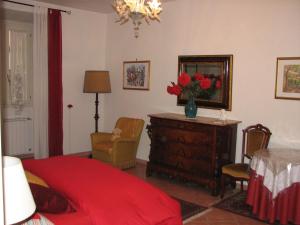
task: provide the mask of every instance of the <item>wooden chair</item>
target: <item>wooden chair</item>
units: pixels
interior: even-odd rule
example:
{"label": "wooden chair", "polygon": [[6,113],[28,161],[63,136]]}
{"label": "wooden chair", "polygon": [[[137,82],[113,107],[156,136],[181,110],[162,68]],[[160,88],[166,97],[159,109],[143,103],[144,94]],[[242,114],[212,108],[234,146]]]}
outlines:
{"label": "wooden chair", "polygon": [[249,164],[245,163],[244,162],[245,157],[251,160],[252,157],[257,150],[262,149],[266,149],[268,146],[271,134],[272,134],[268,128],[260,124],[256,124],[248,127],[243,130],[242,156],[241,163],[235,163],[226,165],[222,167],[221,186],[221,198],[223,198],[225,190],[225,186],[226,178],[230,178],[234,186],[236,181],[241,181],[241,188],[243,191],[243,181],[249,181]]}
{"label": "wooden chair", "polygon": [[144,120],[140,119],[121,117],[116,123],[115,128],[112,133],[99,132],[91,134],[92,150],[92,158],[97,159],[110,164],[114,166],[123,169],[125,169],[136,166],[136,158],[137,150],[139,143],[144,124]]}

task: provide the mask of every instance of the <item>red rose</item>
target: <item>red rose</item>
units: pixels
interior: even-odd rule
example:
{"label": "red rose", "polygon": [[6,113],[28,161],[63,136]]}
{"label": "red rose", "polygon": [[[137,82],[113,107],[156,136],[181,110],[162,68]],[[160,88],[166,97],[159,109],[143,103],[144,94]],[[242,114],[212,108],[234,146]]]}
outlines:
{"label": "red rose", "polygon": [[208,78],[204,78],[204,79],[200,81],[199,85],[201,89],[205,90],[211,87],[211,80]]}
{"label": "red rose", "polygon": [[221,88],[221,82],[222,81],[218,80],[216,82],[216,88],[219,89]]}
{"label": "red rose", "polygon": [[196,80],[200,81],[204,79],[204,75],[203,75],[200,73],[195,73],[194,76],[195,80]]}
{"label": "red rose", "polygon": [[191,81],[191,77],[186,73],[182,73],[179,77],[178,79],[178,83],[183,87],[187,86],[190,82]]}
{"label": "red rose", "polygon": [[176,84],[172,82],[172,85],[174,86],[167,86],[167,91],[169,94],[178,96],[181,94],[181,90],[182,91],[180,86],[178,85],[174,85]]}

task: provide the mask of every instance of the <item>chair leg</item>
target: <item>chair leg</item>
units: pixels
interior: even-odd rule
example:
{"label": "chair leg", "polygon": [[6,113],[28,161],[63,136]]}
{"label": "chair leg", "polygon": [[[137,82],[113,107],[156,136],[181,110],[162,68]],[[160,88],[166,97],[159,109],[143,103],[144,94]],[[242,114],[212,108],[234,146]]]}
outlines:
{"label": "chair leg", "polygon": [[225,187],[225,176],[223,173],[221,176],[221,190],[220,197],[223,198],[224,197]]}
{"label": "chair leg", "polygon": [[236,188],[236,180],[235,179],[231,179],[230,184],[233,190],[234,189]]}
{"label": "chair leg", "polygon": [[241,189],[243,192],[244,188],[243,181],[241,181]]}

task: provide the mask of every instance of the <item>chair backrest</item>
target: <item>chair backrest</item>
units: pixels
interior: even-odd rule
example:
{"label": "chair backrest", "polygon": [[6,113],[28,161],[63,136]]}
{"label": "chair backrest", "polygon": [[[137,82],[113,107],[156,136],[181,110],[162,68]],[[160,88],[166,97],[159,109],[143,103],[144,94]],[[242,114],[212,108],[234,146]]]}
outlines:
{"label": "chair backrest", "polygon": [[242,162],[244,162],[244,157],[251,159],[255,152],[260,149],[266,149],[268,146],[271,134],[272,134],[268,128],[260,124],[256,124],[248,127],[243,130],[243,136],[242,157]]}
{"label": "chair backrest", "polygon": [[115,128],[119,128],[121,131],[120,137],[131,138],[139,138],[141,134],[144,124],[144,120],[140,119],[130,118],[126,117],[122,117],[117,120]]}

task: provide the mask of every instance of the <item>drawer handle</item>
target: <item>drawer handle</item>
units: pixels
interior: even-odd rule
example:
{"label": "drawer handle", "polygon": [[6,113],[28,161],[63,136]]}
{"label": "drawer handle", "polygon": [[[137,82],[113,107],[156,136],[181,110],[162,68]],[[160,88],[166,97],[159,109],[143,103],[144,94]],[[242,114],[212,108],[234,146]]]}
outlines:
{"label": "drawer handle", "polygon": [[160,142],[167,142],[167,137],[165,136],[161,136],[160,140],[162,141]]}
{"label": "drawer handle", "polygon": [[178,137],[177,140],[178,142],[185,143],[185,139],[182,137]]}
{"label": "drawer handle", "polygon": [[178,155],[184,157],[185,159],[186,156],[184,148],[180,148],[177,153]]}
{"label": "drawer handle", "polygon": [[179,128],[183,129],[185,127],[184,124],[179,124]]}

